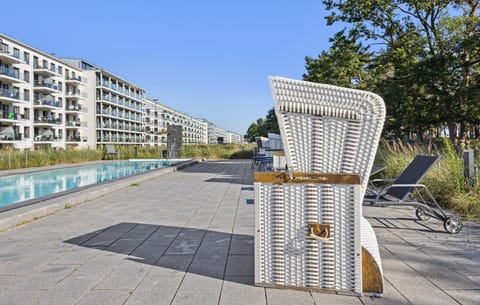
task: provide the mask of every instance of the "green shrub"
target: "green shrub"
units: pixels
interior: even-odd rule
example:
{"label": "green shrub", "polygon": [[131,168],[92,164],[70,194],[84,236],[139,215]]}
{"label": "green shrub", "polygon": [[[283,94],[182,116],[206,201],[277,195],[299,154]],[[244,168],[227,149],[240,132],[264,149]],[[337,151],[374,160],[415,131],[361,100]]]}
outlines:
{"label": "green shrub", "polygon": [[88,149],[76,150],[64,150],[60,149],[56,150],[50,149],[44,150],[26,151],[6,150],[0,150],[0,170],[13,169],[31,167],[36,167],[67,163],[75,163],[99,160],[102,158],[103,153],[100,151]]}
{"label": "green shrub", "polygon": [[[104,156],[105,148],[96,150],[90,149],[50,149],[30,151],[21,151],[9,149],[4,150],[0,150],[0,170],[15,169],[29,167],[36,167],[68,163],[75,163],[101,160]],[[251,144],[225,144],[221,145],[211,144],[209,145],[184,145],[180,153],[180,158],[193,158],[222,159],[239,158],[246,159],[252,157],[253,147]],[[166,150],[166,146],[154,147],[137,147],[137,154],[135,157],[135,146],[123,147],[118,145],[114,148],[126,159],[132,158],[151,159],[163,158],[162,155]]]}

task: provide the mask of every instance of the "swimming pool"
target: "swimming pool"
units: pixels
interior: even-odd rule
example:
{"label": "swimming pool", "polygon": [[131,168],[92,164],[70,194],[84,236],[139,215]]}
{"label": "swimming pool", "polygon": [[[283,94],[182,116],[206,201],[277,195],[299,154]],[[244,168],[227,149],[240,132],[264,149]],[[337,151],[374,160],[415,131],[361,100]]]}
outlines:
{"label": "swimming pool", "polygon": [[178,163],[185,160],[158,160],[152,159],[146,160],[134,159],[136,160],[115,161],[97,164],[87,165],[44,171],[0,177],[0,211],[9,210],[26,204],[21,203],[30,201],[86,186],[109,181],[149,171]]}

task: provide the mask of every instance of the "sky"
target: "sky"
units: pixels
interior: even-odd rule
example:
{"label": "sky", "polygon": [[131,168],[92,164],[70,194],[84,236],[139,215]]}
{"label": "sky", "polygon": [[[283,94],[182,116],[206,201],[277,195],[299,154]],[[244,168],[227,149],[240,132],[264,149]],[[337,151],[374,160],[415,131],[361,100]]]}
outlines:
{"label": "sky", "polygon": [[78,0],[74,1],[56,0],[43,1],[33,0],[9,1],[2,13],[0,32],[42,51],[60,57],[84,59],[146,90],[147,96],[165,105],[194,117],[205,118],[219,127],[244,135],[250,124],[260,118],[264,118],[273,104],[267,76],[279,76],[301,79],[305,71],[305,56],[316,57],[330,46],[328,40],[336,30],[326,26],[325,13],[321,0],[170,0]]}

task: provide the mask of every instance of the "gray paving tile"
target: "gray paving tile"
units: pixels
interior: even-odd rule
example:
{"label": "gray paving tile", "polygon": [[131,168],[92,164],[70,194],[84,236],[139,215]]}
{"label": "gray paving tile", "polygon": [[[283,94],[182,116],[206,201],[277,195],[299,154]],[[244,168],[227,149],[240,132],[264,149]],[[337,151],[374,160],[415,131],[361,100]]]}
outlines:
{"label": "gray paving tile", "polygon": [[373,297],[365,296],[360,298],[364,305],[382,305],[386,304],[391,305],[408,305],[413,304],[409,300],[404,297],[400,292],[387,281],[385,281],[384,293],[382,297]]}
{"label": "gray paving tile", "polygon": [[184,278],[179,289],[186,290],[205,289],[210,290],[214,290],[218,288],[219,292],[223,284],[223,280],[218,278],[211,277],[193,273],[187,273]]}
{"label": "gray paving tile", "polygon": [[286,289],[279,289],[267,288],[266,291],[267,304],[270,305],[315,305],[314,300],[310,292],[305,291],[301,291]]}
{"label": "gray paving tile", "polygon": [[178,290],[178,291],[173,300],[172,305],[197,305],[214,304],[218,304],[220,296],[220,291],[214,290],[196,289],[194,290]]}
{"label": "gray paving tile", "polygon": [[250,276],[254,274],[254,255],[229,255],[227,263],[226,276]]}
{"label": "gray paving tile", "polygon": [[356,296],[344,295],[340,295],[328,293],[324,293],[312,292],[312,296],[315,302],[315,305],[328,305],[332,304],[353,305],[361,305],[363,304],[361,300],[357,297]]}
{"label": "gray paving tile", "polygon": [[74,248],[63,255],[57,258],[56,260],[52,261],[53,264],[62,265],[62,264],[67,265],[76,265],[80,264],[81,265],[85,263],[94,257],[94,256],[99,253],[95,250],[88,248],[78,247]]}
{"label": "gray paving tile", "polygon": [[178,287],[183,279],[183,276],[172,276],[168,277],[160,276],[153,276],[149,275],[144,279],[131,295],[125,303],[125,305],[169,305],[177,292]]}
{"label": "gray paving tile", "polygon": [[85,294],[76,305],[96,305],[100,304],[105,305],[123,305],[125,301],[130,295],[130,290],[92,290]]}
{"label": "gray paving tile", "polygon": [[476,305],[480,304],[480,290],[450,290],[446,290],[447,295],[448,294],[461,304],[466,305]]}
{"label": "gray paving tile", "polygon": [[248,285],[242,284],[236,281],[225,281],[222,290],[220,300],[220,305],[233,305],[231,304],[240,305],[266,305],[266,300],[265,289],[261,287],[256,287],[252,285]]}
{"label": "gray paving tile", "polygon": [[39,295],[43,293],[45,291],[39,290],[35,290],[31,289],[23,290],[11,289],[4,291],[0,291],[0,304],[11,305],[21,305],[30,304],[31,300],[35,298]]}
{"label": "gray paving tile", "polygon": [[99,284],[95,286],[95,289],[119,289],[132,290],[136,288],[141,281],[146,275],[153,267],[152,265],[144,264],[133,261],[128,260],[124,260],[119,266],[112,270],[112,272],[105,277]]}
{"label": "gray paving tile", "polygon": [[32,305],[60,305],[75,304],[81,299],[83,295],[87,293],[93,286],[92,280],[86,277],[70,277],[60,282],[52,288],[47,290],[42,294],[38,296],[32,300]]}
{"label": "gray paving tile", "polygon": [[136,223],[120,223],[108,228],[82,244],[82,246],[96,248],[104,248],[108,247],[114,243],[118,239],[136,226]]}
{"label": "gray paving tile", "polygon": [[233,236],[230,248],[229,254],[246,254],[253,255],[254,253],[254,238],[252,234],[252,236],[244,235],[238,235],[238,234]]}

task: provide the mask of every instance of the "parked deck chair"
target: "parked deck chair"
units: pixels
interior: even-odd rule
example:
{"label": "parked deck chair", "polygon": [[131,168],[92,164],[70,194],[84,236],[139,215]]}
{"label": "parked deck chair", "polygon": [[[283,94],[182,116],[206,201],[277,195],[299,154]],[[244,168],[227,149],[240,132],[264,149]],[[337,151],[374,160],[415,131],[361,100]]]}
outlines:
{"label": "parked deck chair", "polygon": [[271,76],[270,83],[285,154],[288,172],[255,173],[256,230],[255,237],[255,283],[262,286],[291,287],[312,290],[325,290],[353,294],[383,294],[383,276],[377,242],[373,229],[361,215],[362,203],[378,144],[385,116],[385,107],[381,97],[368,92]]}
{"label": "parked deck chair", "polygon": [[459,217],[454,215],[447,215],[424,184],[418,184],[438,160],[439,156],[429,156],[417,155],[404,171],[395,179],[375,179],[371,180],[372,184],[383,182],[391,182],[387,186],[375,189],[375,194],[367,195],[364,201],[367,204],[386,206],[398,205],[401,206],[411,206],[416,208],[416,215],[419,220],[427,220],[432,217],[443,222],[445,230],[450,233],[457,233],[461,231],[462,227],[462,223]]}
{"label": "parked deck chair", "polygon": [[111,144],[106,144],[106,148],[105,155],[108,156],[112,156],[113,158],[118,157],[116,158],[120,157],[120,152],[116,150],[114,146]]}

